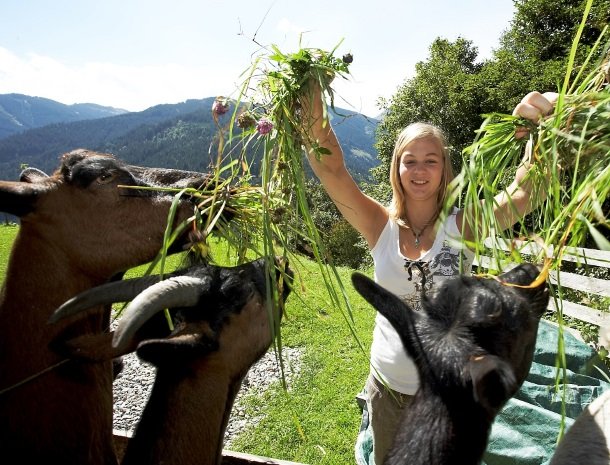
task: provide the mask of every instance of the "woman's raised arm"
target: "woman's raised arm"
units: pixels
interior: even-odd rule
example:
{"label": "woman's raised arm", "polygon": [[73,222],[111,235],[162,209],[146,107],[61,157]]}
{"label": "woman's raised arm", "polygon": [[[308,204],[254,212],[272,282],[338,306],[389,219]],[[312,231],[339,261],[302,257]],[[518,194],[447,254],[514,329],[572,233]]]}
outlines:
{"label": "woman's raised arm", "polygon": [[306,147],[308,159],[314,173],[320,181],[328,194],[344,217],[356,230],[362,234],[370,247],[374,246],[388,219],[387,210],[378,202],[362,192],[346,168],[342,149],[331,126],[326,109],[322,91],[317,83],[313,83],[301,99],[302,120],[306,127],[307,136],[304,142]]}
{"label": "woman's raised arm", "polygon": [[[533,152],[531,143],[527,143],[525,153],[517,169],[514,180],[506,189],[494,197],[494,214],[496,218],[498,228],[502,231],[512,226],[522,218],[540,205],[546,197],[546,191],[540,180],[529,175],[534,166]],[[522,117],[537,123],[540,119],[553,111],[557,97],[556,93],[550,93],[529,92],[514,109],[513,115]],[[473,218],[468,218],[467,229],[464,234],[467,239],[473,240],[475,236],[468,225],[483,223],[481,221],[475,222]],[[529,132],[524,128],[518,128],[516,132],[516,138],[524,137]],[[466,207],[466,214],[472,214],[473,210]]]}

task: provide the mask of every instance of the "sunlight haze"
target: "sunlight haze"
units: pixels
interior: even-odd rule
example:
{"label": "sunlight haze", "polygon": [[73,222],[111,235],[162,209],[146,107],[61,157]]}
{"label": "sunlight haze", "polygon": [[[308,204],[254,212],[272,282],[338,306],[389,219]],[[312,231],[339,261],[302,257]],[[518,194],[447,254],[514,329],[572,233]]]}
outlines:
{"label": "sunlight haze", "polygon": [[430,44],[438,37],[454,40],[459,37],[472,41],[479,51],[479,59],[490,57],[503,31],[509,27],[514,9],[512,0],[449,0],[327,1],[313,0],[298,2],[287,0],[265,1],[177,0],[171,3],[159,0],[107,0],[94,2],[87,0],[4,0],[0,20],[0,94],[17,93],[48,98],[67,104],[93,103],[137,112],[154,105],[221,95],[236,97],[242,74],[264,47],[275,44],[284,52],[295,52],[300,46],[331,50],[342,41],[335,54],[353,53],[350,81],[335,82],[338,106],[373,116],[379,114],[378,97],[390,98],[403,81],[413,75],[416,63],[427,58]]}

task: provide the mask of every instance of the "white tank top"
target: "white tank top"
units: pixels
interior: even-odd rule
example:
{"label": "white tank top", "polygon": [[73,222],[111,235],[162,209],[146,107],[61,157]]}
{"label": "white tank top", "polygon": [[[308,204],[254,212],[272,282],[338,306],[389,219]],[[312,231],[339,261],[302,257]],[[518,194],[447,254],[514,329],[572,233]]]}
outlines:
{"label": "white tank top", "polygon": [[[460,274],[470,274],[474,253],[462,244],[461,237],[456,221],[457,208],[454,209],[444,223],[440,226],[433,245],[423,256],[416,260],[404,257],[400,251],[399,238],[399,227],[394,220],[389,219],[371,252],[374,261],[375,281],[388,290],[403,299],[413,310],[421,309],[421,292],[429,289],[443,279]],[[374,368],[372,374],[381,381],[385,381],[390,388],[403,394],[414,395],[420,383],[414,362],[406,354],[399,336],[387,319],[378,313],[375,320],[371,350],[371,363]]]}

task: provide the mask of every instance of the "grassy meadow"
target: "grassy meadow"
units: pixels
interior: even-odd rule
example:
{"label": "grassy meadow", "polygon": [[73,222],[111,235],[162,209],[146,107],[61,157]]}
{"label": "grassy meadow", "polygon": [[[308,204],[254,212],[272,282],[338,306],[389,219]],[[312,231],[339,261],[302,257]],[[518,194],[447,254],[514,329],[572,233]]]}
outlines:
{"label": "grassy meadow", "polygon": [[[241,402],[245,408],[263,419],[253,428],[243,433],[232,442],[231,450],[315,465],[345,465],[354,463],[354,445],[360,423],[360,411],[354,399],[368,375],[368,354],[375,312],[353,289],[350,279],[352,270],[343,267],[338,270],[352,306],[355,336],[348,327],[345,310],[332,308],[326,287],[314,262],[303,259],[301,263],[292,265],[297,277],[296,291],[289,297],[281,331],[282,346],[293,348],[301,348],[303,352],[299,374],[291,379],[286,391],[279,382],[262,394],[248,396]],[[0,281],[4,280],[10,248],[18,230],[18,226],[0,226]],[[132,277],[145,273],[147,266],[141,266],[128,272],[125,277]],[[171,257],[168,268],[179,266],[180,257]]]}
{"label": "grassy meadow", "polygon": [[10,225],[6,225],[0,226],[0,283],[4,282],[4,278],[6,273],[6,267],[8,263],[9,256],[12,245],[18,230],[18,225],[8,224]]}

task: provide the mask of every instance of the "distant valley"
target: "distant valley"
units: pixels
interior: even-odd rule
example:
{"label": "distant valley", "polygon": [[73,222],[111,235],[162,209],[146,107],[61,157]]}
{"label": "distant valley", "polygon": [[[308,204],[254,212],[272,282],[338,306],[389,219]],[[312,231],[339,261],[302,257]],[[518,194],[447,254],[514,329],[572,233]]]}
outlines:
{"label": "distant valley", "polygon": [[[16,94],[0,95],[0,180],[16,180],[23,166],[35,167],[50,174],[57,166],[60,155],[76,148],[85,148],[112,153],[127,162],[147,166],[168,167],[192,170],[206,171],[211,164],[210,155],[215,156],[219,131],[212,117],[211,108],[214,98],[195,99],[176,104],[157,105],[140,112],[132,112],[91,104],[66,105],[47,99]],[[357,180],[369,180],[369,169],[379,164],[374,146],[376,129],[378,121],[348,110],[337,109],[337,114],[332,115],[331,122],[345,153],[347,166]],[[228,115],[224,115],[221,123],[228,123]]]}

